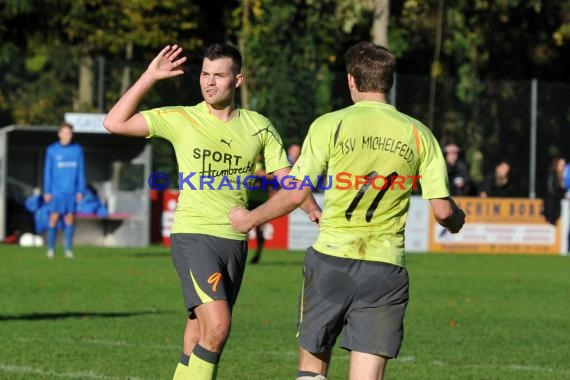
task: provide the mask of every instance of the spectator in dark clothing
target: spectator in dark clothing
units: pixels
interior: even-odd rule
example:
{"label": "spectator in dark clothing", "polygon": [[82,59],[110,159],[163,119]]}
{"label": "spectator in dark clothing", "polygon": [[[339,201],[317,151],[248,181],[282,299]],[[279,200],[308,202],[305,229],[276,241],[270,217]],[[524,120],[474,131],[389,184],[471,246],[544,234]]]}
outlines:
{"label": "spectator in dark clothing", "polygon": [[467,166],[463,161],[459,159],[460,148],[452,143],[445,146],[444,149],[450,188],[450,192],[452,196],[467,196],[469,193],[471,182]]}
{"label": "spectator in dark clothing", "polygon": [[493,171],[486,176],[480,187],[479,192],[479,197],[511,197],[515,196],[511,182],[511,166],[509,162],[505,160],[501,160],[495,167]]}
{"label": "spectator in dark clothing", "polygon": [[564,158],[556,157],[552,161],[547,178],[547,185],[546,194],[544,200],[544,208],[543,213],[547,221],[552,224],[555,225],[561,214],[561,201],[566,195],[568,189],[566,188],[565,179],[566,161]]}

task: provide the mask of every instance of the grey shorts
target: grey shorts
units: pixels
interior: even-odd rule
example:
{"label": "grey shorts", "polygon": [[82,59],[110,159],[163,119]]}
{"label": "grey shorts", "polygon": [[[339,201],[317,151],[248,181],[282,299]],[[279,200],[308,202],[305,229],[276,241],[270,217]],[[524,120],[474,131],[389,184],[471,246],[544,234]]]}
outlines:
{"label": "grey shorts", "polygon": [[171,235],[171,254],[173,263],[180,279],[186,308],[189,313],[190,318],[194,318],[193,309],[202,304],[216,300],[227,300],[231,308],[235,304],[243,278],[247,256],[247,242],[243,241],[228,239],[201,234],[179,233]]}
{"label": "grey shorts", "polygon": [[322,254],[310,247],[307,251],[304,263],[304,282],[299,304],[299,344],[311,353],[323,352],[333,347],[339,334],[344,329],[341,347],[350,350],[392,358],[397,357],[403,338],[403,320],[409,296],[408,291],[409,285],[407,272],[405,268],[386,263],[340,258]]}

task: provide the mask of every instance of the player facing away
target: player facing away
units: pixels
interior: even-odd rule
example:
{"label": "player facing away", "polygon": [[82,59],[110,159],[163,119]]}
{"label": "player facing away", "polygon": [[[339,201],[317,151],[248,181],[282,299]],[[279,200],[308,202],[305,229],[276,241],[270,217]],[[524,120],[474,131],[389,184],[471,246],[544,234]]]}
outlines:
{"label": "player facing away", "polygon": [[[323,115],[314,121],[303,144],[301,155],[289,174],[299,181],[309,177],[314,185],[324,169],[329,177],[342,178],[324,192],[324,206],[317,241],[307,250],[304,263],[304,282],[300,301],[299,332],[300,355],[297,379],[326,379],[332,348],[343,329],[342,347],[350,351],[349,379],[354,380],[382,380],[387,360],[397,356],[403,339],[403,319],[409,296],[408,274],[405,268],[404,233],[411,192],[419,175],[424,198],[429,199],[437,222],[455,234],[463,227],[465,215],[450,198],[445,162],[437,141],[428,128],[418,121],[398,111],[386,102],[386,95],[392,86],[396,62],[394,57],[386,48],[362,41],[349,49],[345,55],[348,85],[354,105]],[[231,210],[230,219],[236,231],[245,231],[259,224],[289,212],[302,202],[311,191],[309,186],[299,186],[293,190],[280,190],[264,204],[253,211],[238,208]]]}
{"label": "player facing away", "polygon": [[[183,74],[182,65],[187,59],[181,55],[183,49],[176,45],[165,47],[152,61],[146,70],[109,112],[104,122],[105,128],[114,133],[133,136],[160,137],[169,140],[174,147],[179,171],[179,202],[175,213],[171,239],[171,256],[181,282],[186,308],[189,314],[184,332],[182,356],[174,374],[174,379],[202,380],[215,378],[219,359],[230,332],[231,311],[238,295],[246,263],[247,249],[246,234],[233,231],[228,218],[229,210],[236,206],[245,206],[247,202],[246,189],[241,182],[244,177],[253,174],[259,153],[263,151],[267,171],[283,177],[290,172],[290,167],[279,135],[269,120],[258,113],[237,107],[234,94],[243,81],[241,70],[242,60],[240,52],[229,44],[215,44],[205,49],[199,81],[204,101],[194,106],[176,106],[136,112],[140,100],[158,81]],[[321,213],[314,199],[309,199],[303,208],[312,220],[316,220]]]}
{"label": "player facing away", "polygon": [[54,257],[57,234],[58,223],[62,215],[64,222],[64,257],[73,258],[72,246],[75,227],[75,215],[77,204],[83,197],[85,189],[84,156],[82,147],[78,144],[72,142],[73,134],[73,126],[68,123],[64,123],[59,126],[58,135],[59,141],[52,144],[47,148],[44,166],[44,200],[48,205],[50,213],[47,232],[48,258]]}

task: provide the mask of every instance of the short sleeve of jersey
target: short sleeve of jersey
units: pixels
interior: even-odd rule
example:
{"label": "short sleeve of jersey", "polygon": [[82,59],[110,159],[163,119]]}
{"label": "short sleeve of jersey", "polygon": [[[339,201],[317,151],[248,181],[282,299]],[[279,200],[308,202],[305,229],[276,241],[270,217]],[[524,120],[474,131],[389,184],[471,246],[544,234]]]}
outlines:
{"label": "short sleeve of jersey", "polygon": [[268,121],[267,127],[263,127],[266,129],[263,151],[266,173],[272,173],[283,168],[290,167],[290,164],[287,158],[280,135],[271,123]]}
{"label": "short sleeve of jersey", "polygon": [[446,164],[442,152],[436,139],[428,128],[420,124],[417,128],[421,143],[420,162],[418,172],[420,176],[420,180],[422,191],[422,198],[427,199],[444,198],[450,196]]}
{"label": "short sleeve of jersey", "polygon": [[302,181],[306,178],[310,178],[312,184],[317,184],[319,177],[323,174],[330,156],[329,137],[330,131],[324,118],[318,118],[311,126],[302,147],[301,154],[289,174],[297,180]]}
{"label": "short sleeve of jersey", "polygon": [[161,108],[157,108],[140,112],[146,121],[149,131],[148,137],[160,137],[172,141],[176,139],[177,135],[177,130],[176,126],[181,124],[177,123],[177,119],[184,118],[184,114],[181,107],[163,107]]}

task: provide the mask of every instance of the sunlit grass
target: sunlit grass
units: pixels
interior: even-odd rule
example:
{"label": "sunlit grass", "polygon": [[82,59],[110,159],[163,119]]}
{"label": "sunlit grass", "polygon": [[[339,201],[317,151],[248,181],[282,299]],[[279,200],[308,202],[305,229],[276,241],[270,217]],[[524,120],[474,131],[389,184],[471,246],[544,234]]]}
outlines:
{"label": "sunlit grass", "polygon": [[[185,316],[179,283],[166,249],[159,247],[140,249],[114,249],[81,247],[75,248],[76,260],[66,260],[61,255],[52,260],[45,259],[43,249],[0,246],[0,379],[171,379],[179,355]],[[570,362],[566,351],[570,344],[570,257],[439,255],[411,254],[408,261],[411,284],[411,298],[405,321],[405,338],[399,359],[389,362],[386,379],[570,379]],[[235,310],[231,338],[222,357],[218,379],[291,379],[295,376],[297,357],[296,327],[297,299],[301,284],[302,252],[266,251],[259,266],[248,266],[239,300]],[[347,379],[348,354],[338,348],[334,353],[329,379]]]}

